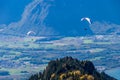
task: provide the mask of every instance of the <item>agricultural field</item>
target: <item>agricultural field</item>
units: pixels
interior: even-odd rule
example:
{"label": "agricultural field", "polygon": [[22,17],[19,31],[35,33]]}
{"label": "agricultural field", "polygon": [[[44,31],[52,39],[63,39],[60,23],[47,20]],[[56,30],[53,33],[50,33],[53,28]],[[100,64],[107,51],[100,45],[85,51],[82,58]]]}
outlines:
{"label": "agricultural field", "polygon": [[[49,37],[39,37],[29,36],[23,37],[9,36],[2,36],[0,39],[0,79],[5,80],[15,80],[15,79],[19,80],[23,79],[22,80],[28,79],[30,75],[33,75],[30,73],[36,73],[44,70],[50,60],[55,60],[53,59],[61,58],[67,56],[71,56],[80,60],[91,60],[94,64],[96,66],[100,66],[104,67],[104,70],[109,70],[113,68],[116,68],[120,66],[120,48],[119,50],[120,44],[120,36],[116,35],[94,35],[96,36],[77,37],[63,37],[59,36]],[[28,75],[29,76],[24,76],[24,74]]]}

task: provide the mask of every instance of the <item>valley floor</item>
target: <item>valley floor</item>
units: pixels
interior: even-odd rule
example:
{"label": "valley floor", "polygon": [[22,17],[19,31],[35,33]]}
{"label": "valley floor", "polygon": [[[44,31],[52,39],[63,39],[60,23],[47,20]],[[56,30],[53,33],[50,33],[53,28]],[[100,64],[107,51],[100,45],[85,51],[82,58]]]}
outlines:
{"label": "valley floor", "polygon": [[[49,37],[36,37],[30,36],[24,37],[6,36],[1,36],[0,41],[0,79],[16,79],[17,77],[17,80],[22,79],[27,79],[31,74],[32,73],[36,73],[39,71],[43,71],[47,65],[47,64],[50,60],[54,60],[58,58],[61,58],[67,56],[71,56],[80,60],[88,60],[92,61],[98,70],[99,71],[112,70],[114,68],[120,67],[120,36],[118,35],[94,35],[96,36],[77,37],[63,37],[59,36]],[[111,75],[110,71],[106,71],[107,73]],[[118,76],[111,74],[114,75],[112,76],[117,78]],[[27,77],[24,76],[25,74],[28,75]]]}

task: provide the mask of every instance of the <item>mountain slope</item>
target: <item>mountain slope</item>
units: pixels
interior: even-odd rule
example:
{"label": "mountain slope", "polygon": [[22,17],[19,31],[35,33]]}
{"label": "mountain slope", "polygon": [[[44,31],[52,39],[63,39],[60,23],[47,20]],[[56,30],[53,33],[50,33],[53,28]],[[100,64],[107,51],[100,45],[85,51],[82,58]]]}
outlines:
{"label": "mountain slope", "polygon": [[31,76],[29,80],[117,80],[109,76],[104,73],[98,73],[95,68],[92,62],[88,61],[80,61],[76,59],[74,59],[71,57],[66,57],[64,58],[63,58],[59,60],[58,59],[54,61],[49,62],[47,67],[46,68],[43,73],[36,74],[32,76]]}
{"label": "mountain slope", "polygon": [[[20,21],[16,22],[14,22],[5,27],[4,27],[2,31],[0,31],[1,34],[5,34],[18,35],[26,35],[29,31],[33,31],[37,34],[35,35],[53,35],[54,32],[48,25],[47,28],[44,22],[44,21],[47,16],[49,12],[49,7],[51,6],[51,2],[53,1],[47,1],[47,2],[43,0],[34,0],[29,4],[27,5],[22,15],[22,17]],[[2,26],[1,24],[0,28]],[[15,33],[17,34],[14,34]]]}
{"label": "mountain slope", "polygon": [[[63,1],[65,0],[56,1],[58,0],[34,0],[28,5],[27,5],[22,15],[22,17],[20,21],[16,22],[14,22],[3,28],[2,29],[3,25],[0,25],[0,29],[3,31],[0,31],[0,34],[4,34],[19,35],[24,35],[24,36],[30,31],[32,31],[36,33],[36,36],[55,35],[76,36],[90,34],[91,36],[92,32],[90,28],[89,25],[86,21],[81,22],[80,19],[83,17],[85,17],[85,15],[81,15],[80,11],[79,13],[80,8],[79,4],[81,4],[81,1],[76,1],[76,2],[71,0],[67,1],[69,0]],[[78,3],[77,5],[75,4]],[[17,34],[14,34],[15,33]]]}
{"label": "mountain slope", "polygon": [[[120,27],[119,23],[120,19],[119,15],[120,13],[119,6],[117,0],[102,0],[98,1],[94,0],[87,1],[81,0],[75,0],[77,1],[71,0],[34,0],[28,5],[27,5],[22,15],[22,17],[20,21],[16,22],[14,22],[3,28],[3,25],[0,25],[0,34],[5,34],[20,35],[24,35],[24,36],[30,31],[32,31],[36,33],[35,35],[38,36],[44,35],[42,36],[49,35],[57,35],[74,36],[78,36],[82,35],[82,36],[86,35],[99,34],[120,34]],[[92,25],[90,25],[85,21],[79,21],[84,17],[88,17],[91,19],[92,23]],[[109,22],[113,24],[111,24],[107,23]],[[104,21],[105,21],[105,23],[101,22]],[[117,6],[113,6],[113,4],[115,5]],[[105,6],[107,7],[104,7]],[[14,34],[15,33],[17,34]]]}

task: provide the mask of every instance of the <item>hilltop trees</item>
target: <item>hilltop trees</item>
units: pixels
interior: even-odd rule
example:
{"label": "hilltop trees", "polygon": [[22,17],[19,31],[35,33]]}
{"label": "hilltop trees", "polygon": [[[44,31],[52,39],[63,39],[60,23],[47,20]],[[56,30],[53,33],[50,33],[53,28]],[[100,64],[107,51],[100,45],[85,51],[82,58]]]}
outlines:
{"label": "hilltop trees", "polygon": [[66,58],[59,59],[52,61],[49,62],[47,67],[46,68],[43,72],[44,73],[39,73],[32,76],[31,76],[29,80],[117,80],[109,76],[104,73],[98,73],[95,68],[92,62],[88,61],[80,61],[76,59],[74,59],[71,57],[64,57]]}

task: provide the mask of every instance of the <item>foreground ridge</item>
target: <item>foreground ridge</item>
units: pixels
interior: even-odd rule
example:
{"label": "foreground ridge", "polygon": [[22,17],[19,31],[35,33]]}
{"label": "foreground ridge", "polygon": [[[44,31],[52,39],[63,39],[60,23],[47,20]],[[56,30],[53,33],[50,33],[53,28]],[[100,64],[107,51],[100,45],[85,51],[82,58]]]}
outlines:
{"label": "foreground ridge", "polygon": [[40,73],[33,75],[28,79],[30,80],[117,80],[109,76],[103,72],[102,73],[98,73],[93,64],[91,61],[80,61],[71,57],[65,57],[60,59],[54,60],[49,62],[47,67],[46,68],[43,72],[42,74],[40,71]]}

